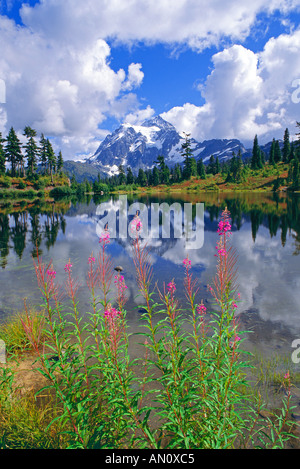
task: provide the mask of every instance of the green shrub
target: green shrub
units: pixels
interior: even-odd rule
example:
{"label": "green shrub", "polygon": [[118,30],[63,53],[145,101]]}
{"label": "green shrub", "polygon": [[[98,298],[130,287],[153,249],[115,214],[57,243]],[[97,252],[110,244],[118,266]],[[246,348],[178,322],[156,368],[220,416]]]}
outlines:
{"label": "green shrub", "polygon": [[27,186],[25,182],[21,180],[18,185],[18,188],[21,189],[25,189]]}
{"label": "green shrub", "polygon": [[58,198],[70,196],[72,195],[72,189],[68,186],[60,186],[53,188],[49,193],[49,195],[52,197]]}

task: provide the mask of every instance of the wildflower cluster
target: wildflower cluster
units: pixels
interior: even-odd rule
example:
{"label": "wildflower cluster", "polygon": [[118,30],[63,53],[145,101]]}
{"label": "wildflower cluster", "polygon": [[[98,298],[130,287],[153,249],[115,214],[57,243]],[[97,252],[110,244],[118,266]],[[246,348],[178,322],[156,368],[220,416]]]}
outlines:
{"label": "wildflower cluster", "polygon": [[110,243],[110,234],[108,230],[107,229],[100,235],[99,242],[99,243],[103,243],[101,244],[105,245]]}
{"label": "wildflower cluster", "polygon": [[[248,396],[240,390],[245,384],[245,361],[241,359],[242,332],[238,330],[235,312],[237,305],[235,294],[235,257],[229,242],[231,223],[226,208],[218,225],[217,272],[210,290],[215,301],[216,310],[207,315],[207,307],[196,299],[199,289],[192,273],[192,263],[187,255],[183,261],[185,293],[187,304],[183,309],[176,298],[177,286],[174,279],[165,284],[163,292],[159,292],[160,303],[155,302],[155,291],[151,291],[152,269],[147,247],[140,239],[141,222],[137,215],[132,223],[136,236],[132,246],[138,289],[144,300],[142,318],[144,354],[135,360],[130,359],[125,305],[127,288],[123,274],[114,275],[111,258],[105,249],[111,238],[107,229],[101,235],[99,241],[101,245],[97,256],[89,256],[87,281],[92,297],[92,311],[83,318],[78,312],[77,284],[73,277],[71,260],[64,267],[67,277],[65,284],[71,300],[72,321],[58,301],[50,303],[57,290],[52,286],[56,273],[51,265],[45,270],[39,258],[36,270],[39,285],[44,294],[49,326],[49,347],[37,351],[41,366],[40,371],[48,380],[58,399],[61,413],[59,417],[63,435],[67,435],[69,448],[140,448],[161,449],[165,443],[173,449],[249,447],[249,443],[282,447],[284,442],[284,426],[288,419],[290,392],[281,416],[275,423],[269,419],[265,428],[259,419],[260,408],[255,412],[248,403]],[[290,373],[286,372],[283,385],[290,389]],[[51,361],[46,350],[55,351],[57,360]],[[116,295],[109,289],[113,280],[115,285]],[[25,323],[25,330],[30,333],[29,326]]]}
{"label": "wildflower cluster", "polygon": [[50,271],[50,269],[47,270],[47,276],[51,279],[55,279],[57,272],[53,270],[53,267]]}
{"label": "wildflower cluster", "polygon": [[168,283],[167,287],[167,291],[172,295],[174,295],[174,294],[176,290],[176,286],[174,280],[172,280],[172,281]]}
{"label": "wildflower cluster", "polygon": [[123,275],[117,274],[119,275],[115,275],[115,278],[114,282],[116,286],[117,290],[117,301],[120,309],[122,309],[125,304],[127,300],[125,293],[128,287],[127,286]]}

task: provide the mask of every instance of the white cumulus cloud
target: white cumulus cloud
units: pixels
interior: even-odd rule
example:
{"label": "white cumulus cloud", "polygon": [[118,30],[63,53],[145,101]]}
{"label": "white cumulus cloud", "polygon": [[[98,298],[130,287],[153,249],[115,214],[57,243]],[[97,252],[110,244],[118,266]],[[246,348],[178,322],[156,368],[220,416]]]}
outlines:
{"label": "white cumulus cloud", "polygon": [[295,131],[295,124],[299,117],[299,108],[293,100],[292,95],[295,91],[293,85],[300,76],[300,29],[290,34],[283,34],[276,38],[271,38],[260,53],[255,53],[241,45],[233,45],[212,56],[213,68],[204,85],[199,90],[206,103],[200,107],[188,103],[182,106],[173,108],[162,114],[164,118],[174,124],[178,130],[191,132],[194,138],[201,140],[208,138],[236,138],[250,142],[256,134],[260,135],[265,142],[274,137],[282,138],[282,129],[288,127],[292,136]]}

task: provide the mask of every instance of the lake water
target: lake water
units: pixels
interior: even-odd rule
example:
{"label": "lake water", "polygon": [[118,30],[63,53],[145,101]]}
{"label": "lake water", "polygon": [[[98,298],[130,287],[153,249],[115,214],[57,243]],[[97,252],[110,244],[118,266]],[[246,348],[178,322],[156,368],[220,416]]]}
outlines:
{"label": "lake water", "polygon": [[[151,253],[154,280],[160,287],[174,279],[177,286],[178,298],[184,298],[182,286],[184,276],[183,261],[187,253],[192,262],[193,274],[199,281],[200,287],[198,297],[209,305],[211,300],[207,287],[214,275],[216,267],[215,246],[218,240],[217,227],[222,210],[227,206],[232,216],[232,244],[238,253],[238,281],[241,298],[237,312],[243,328],[251,331],[247,336],[246,347],[258,349],[270,355],[274,353],[292,353],[292,342],[300,336],[300,196],[295,196],[251,193],[227,194],[172,194],[138,197],[127,197],[128,208],[134,203],[144,203],[149,215],[151,206],[165,202],[170,205],[176,203],[183,207],[192,204],[194,216],[197,204],[203,204],[203,225],[197,225],[197,219],[194,220],[194,228],[204,230],[203,246],[187,250],[184,237],[178,239],[171,228],[170,238],[154,237],[147,240]],[[37,244],[44,263],[52,261],[59,282],[64,282],[65,277],[64,266],[70,259],[73,265],[73,272],[82,285],[79,295],[82,314],[89,309],[89,299],[86,278],[88,257],[99,250],[99,209],[105,201],[108,205],[110,215],[117,212],[121,200],[118,196],[81,201],[61,201],[54,204],[13,205],[8,203],[0,205],[0,322],[14,312],[22,310],[25,297],[28,304],[37,305],[41,303],[34,271],[33,258]],[[129,235],[126,239],[117,237],[107,246],[115,266],[121,265],[128,289],[127,315],[130,326],[133,330],[137,328],[141,313],[138,306],[142,300],[136,298],[137,291],[132,254],[132,241]]]}

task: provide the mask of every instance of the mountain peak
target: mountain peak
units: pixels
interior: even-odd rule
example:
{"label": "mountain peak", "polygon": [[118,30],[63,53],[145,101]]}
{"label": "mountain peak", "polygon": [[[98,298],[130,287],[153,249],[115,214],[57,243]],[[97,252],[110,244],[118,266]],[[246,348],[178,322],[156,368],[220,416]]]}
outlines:
{"label": "mountain peak", "polygon": [[[100,170],[109,175],[118,174],[120,164],[126,167],[130,166],[135,174],[141,168],[145,170],[153,168],[159,155],[163,155],[168,166],[173,167],[176,163],[183,164],[182,150],[183,136],[178,132],[172,124],[166,121],[159,115],[147,120],[140,125],[124,123],[111,134],[104,139],[93,156],[89,158],[89,162],[98,166]],[[208,162],[211,155],[218,156],[220,160],[225,160],[232,157],[232,151],[237,152],[240,147],[243,153],[246,150],[238,140],[226,140],[216,139],[205,141],[201,143],[191,138],[191,144],[193,155],[197,161],[201,157],[205,163]]]}
{"label": "mountain peak", "polygon": [[176,131],[175,127],[170,123],[165,120],[159,115],[144,121],[142,124],[143,127],[149,127],[156,126],[162,129],[167,129],[171,130],[171,129]]}

